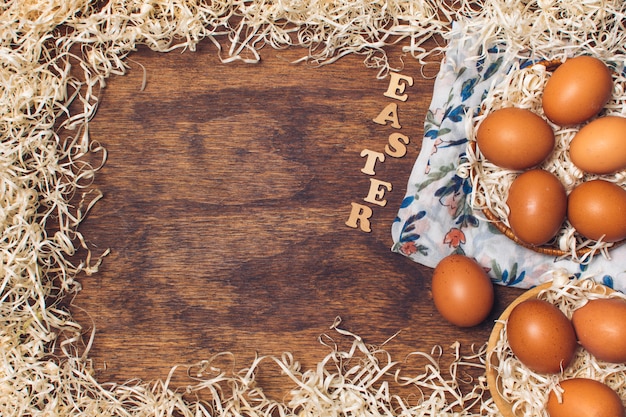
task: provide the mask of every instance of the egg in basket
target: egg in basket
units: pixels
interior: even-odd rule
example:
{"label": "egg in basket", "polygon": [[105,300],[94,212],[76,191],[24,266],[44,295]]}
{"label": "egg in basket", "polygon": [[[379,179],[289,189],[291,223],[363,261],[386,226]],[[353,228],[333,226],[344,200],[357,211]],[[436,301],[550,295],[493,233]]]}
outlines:
{"label": "egg in basket", "polygon": [[560,62],[544,62],[522,68],[517,65],[508,72],[503,81],[489,91],[478,114],[469,120],[467,159],[458,169],[470,176],[472,184],[471,205],[480,210],[502,232],[517,243],[535,251],[584,263],[600,252],[610,258],[609,251],[626,240],[626,106],[626,76],[603,61],[592,56],[579,56]]}

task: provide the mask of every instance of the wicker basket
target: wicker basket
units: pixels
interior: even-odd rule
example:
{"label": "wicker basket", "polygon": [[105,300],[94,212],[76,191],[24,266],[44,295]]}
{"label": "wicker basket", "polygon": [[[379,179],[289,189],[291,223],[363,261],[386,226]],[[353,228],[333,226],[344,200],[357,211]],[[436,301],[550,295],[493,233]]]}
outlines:
{"label": "wicker basket", "polygon": [[[547,244],[543,245],[532,245],[522,241],[515,235],[511,228],[506,225],[501,219],[488,208],[482,210],[486,218],[502,233],[517,244],[541,254],[557,257],[566,257],[572,254],[568,251],[565,251],[556,246]],[[540,64],[545,66],[548,71],[554,71],[562,62],[558,60],[540,62]],[[584,247],[576,250],[576,256],[580,259],[586,258],[588,254],[594,250],[592,247]],[[613,243],[608,249],[613,249],[625,243],[626,239],[621,241]],[[473,146],[475,151],[476,142],[471,141],[469,146]]]}

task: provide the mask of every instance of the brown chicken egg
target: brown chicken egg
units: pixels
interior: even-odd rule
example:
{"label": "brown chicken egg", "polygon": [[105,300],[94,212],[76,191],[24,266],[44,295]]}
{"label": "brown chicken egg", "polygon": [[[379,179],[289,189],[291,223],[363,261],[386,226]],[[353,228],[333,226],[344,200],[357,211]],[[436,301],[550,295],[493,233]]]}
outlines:
{"label": "brown chicken egg", "polygon": [[577,344],[574,329],[570,321],[560,309],[547,301],[534,298],[523,301],[512,309],[506,325],[507,340],[512,351],[519,361],[535,372],[544,373],[557,373],[566,368],[572,361]]}
{"label": "brown chicken egg", "polygon": [[439,313],[449,322],[461,327],[469,327],[477,325],[484,321],[491,311],[494,303],[494,290],[491,280],[485,271],[474,259],[458,254],[453,254],[442,259],[434,269],[432,280],[432,295],[435,306]]}
{"label": "brown chicken egg", "polygon": [[585,305],[575,310],[572,316],[572,322],[579,342],[586,350],[597,358],[608,362],[617,363],[626,362],[626,301],[615,298],[602,298],[588,301]]}
{"label": "brown chicken egg", "polygon": [[583,122],[598,114],[610,99],[613,89],[613,82],[611,72],[604,62],[594,57],[588,56],[581,56],[568,59],[555,70],[546,83],[542,98],[542,104],[545,115],[554,123],[564,126],[578,124]]}
{"label": "brown chicken egg", "polygon": [[547,406],[547,410],[550,417],[625,417],[625,412],[624,407],[618,394],[606,384],[592,379],[582,378],[572,378],[561,381],[559,384],[563,391],[561,401],[553,389],[548,396]]}
{"label": "brown chicken egg", "polygon": [[626,238],[626,190],[614,183],[599,179],[595,179],[584,182],[573,189],[568,196],[567,216],[571,224],[580,234],[589,239],[596,240],[602,240],[606,242],[616,242]]}
{"label": "brown chicken egg", "polygon": [[539,169],[534,169],[523,173],[514,180],[510,187],[506,203],[509,208],[508,222],[513,232],[521,241],[531,245],[542,245],[551,240],[560,230],[567,211],[567,197],[565,189],[558,178],[550,172]]}
{"label": "brown chicken egg", "polygon": [[536,166],[545,160],[551,153],[555,145],[554,132],[548,123],[538,115],[527,109],[510,107],[497,110],[487,115],[478,127],[476,134],[476,140],[480,150],[487,160],[500,167],[515,170],[522,170]]}
{"label": "brown chicken egg", "polygon": [[586,172],[596,174],[608,174],[626,169],[626,118],[617,116],[604,116],[591,121],[579,130],[570,143],[569,151],[571,160],[577,167]]}

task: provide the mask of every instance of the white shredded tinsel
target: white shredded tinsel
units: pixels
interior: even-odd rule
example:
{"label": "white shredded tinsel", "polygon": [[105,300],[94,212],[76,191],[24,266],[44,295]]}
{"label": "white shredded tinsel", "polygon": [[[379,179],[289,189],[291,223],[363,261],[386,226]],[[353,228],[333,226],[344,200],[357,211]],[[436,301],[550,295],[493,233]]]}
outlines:
{"label": "white shredded tinsel", "polygon": [[[65,303],[81,289],[80,281],[97,271],[102,257],[93,260],[78,226],[101,195],[91,184],[106,159],[106,150],[89,138],[89,121],[96,116],[99,98],[109,76],[126,74],[129,56],[141,44],[161,53],[177,49],[194,51],[199,42],[209,42],[224,63],[235,61],[259,62],[263,48],[302,48],[302,63],[327,65],[348,54],[363,55],[365,65],[376,69],[378,78],[392,70],[385,47],[397,43],[405,55],[426,64],[443,52],[455,20],[468,37],[478,35],[484,51],[496,43],[513,56],[560,58],[585,51],[623,64],[625,37],[623,27],[626,5],[622,0],[533,0],[521,1],[497,0],[286,1],[258,0],[8,0],[0,3],[0,220],[3,228],[0,243],[0,416],[144,416],[169,415],[186,416],[347,415],[458,416],[498,414],[485,391],[483,379],[466,386],[458,382],[455,368],[469,362],[484,365],[484,348],[470,360],[457,355],[449,378],[438,368],[438,351],[407,354],[432,361],[422,375],[405,375],[382,350],[374,352],[357,336],[332,327],[355,342],[348,352],[334,349],[316,369],[301,370],[288,354],[280,358],[261,357],[241,372],[225,373],[212,367],[212,358],[188,369],[197,376],[197,384],[182,391],[171,389],[169,381],[108,384],[97,382],[89,357],[90,346],[98,341],[95,332],[85,341],[83,326],[74,320]],[[270,401],[253,381],[259,362],[275,362],[294,385],[285,402]],[[393,385],[414,387],[416,395],[406,400],[394,393]],[[195,391],[211,392],[212,402],[189,400]]]}

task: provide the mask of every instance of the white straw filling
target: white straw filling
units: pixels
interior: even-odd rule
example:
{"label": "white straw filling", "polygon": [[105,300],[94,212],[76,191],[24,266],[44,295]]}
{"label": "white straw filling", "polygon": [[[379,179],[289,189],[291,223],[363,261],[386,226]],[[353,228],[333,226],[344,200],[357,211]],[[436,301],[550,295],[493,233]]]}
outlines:
{"label": "white straw filling", "polygon": [[[302,371],[288,353],[280,358],[261,357],[247,369],[227,373],[212,368],[214,357],[188,370],[198,383],[180,390],[171,389],[169,380],[154,382],[99,383],[95,378],[88,351],[97,338],[95,331],[83,337],[84,329],[59,302],[80,292],[78,277],[96,273],[106,251],[93,259],[78,225],[102,195],[91,183],[106,158],[106,150],[89,138],[89,122],[96,114],[99,98],[109,76],[126,74],[129,56],[141,44],[156,51],[195,50],[199,41],[211,42],[222,61],[259,62],[263,48],[302,47],[302,60],[313,65],[329,64],[346,55],[357,54],[383,78],[392,68],[385,47],[398,43],[404,54],[423,63],[433,62],[445,49],[445,41],[455,34],[474,39],[486,48],[498,42],[512,55],[560,58],[582,50],[623,63],[625,35],[622,25],[626,9],[623,0],[578,0],[513,2],[505,0],[479,2],[431,0],[393,1],[281,1],[119,0],[92,2],[85,0],[7,0],[0,5],[0,219],[2,223],[0,305],[0,415],[136,416],[147,415],[217,416],[242,415],[389,415],[420,416],[498,414],[485,392],[483,379],[464,384],[457,368],[468,363],[480,367],[484,365],[484,348],[470,358],[455,357],[448,377],[438,366],[439,351],[410,353],[431,363],[420,375],[405,375],[382,350],[370,351],[357,336],[337,330],[345,337],[354,338],[354,346],[347,352],[335,348],[318,367]],[[294,388],[284,402],[267,399],[253,380],[260,361],[277,363]],[[416,395],[402,399],[391,386],[412,386]],[[201,401],[199,391],[214,399]],[[452,30],[452,21],[460,22],[458,30]]]}

